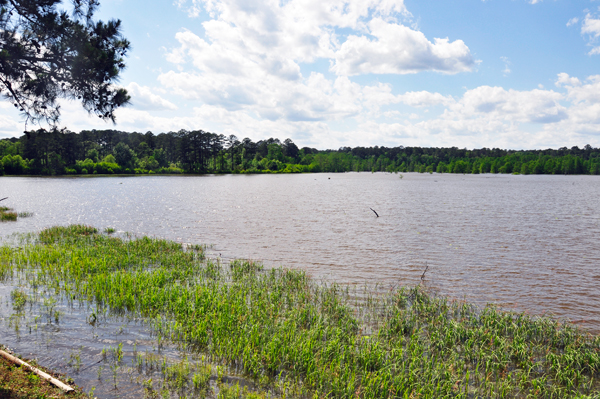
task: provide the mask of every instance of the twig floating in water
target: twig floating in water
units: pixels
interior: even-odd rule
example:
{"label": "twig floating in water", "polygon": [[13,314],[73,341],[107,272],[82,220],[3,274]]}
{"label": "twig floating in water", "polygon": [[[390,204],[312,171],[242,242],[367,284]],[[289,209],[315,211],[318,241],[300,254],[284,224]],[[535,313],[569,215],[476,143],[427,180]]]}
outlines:
{"label": "twig floating in water", "polygon": [[372,208],[368,208],[373,211],[377,217],[379,217],[378,213],[374,210]]}
{"label": "twig floating in water", "polygon": [[427,272],[428,268],[427,261],[426,263],[426,267],[421,277],[422,282],[423,281],[425,277],[425,273]]}
{"label": "twig floating in water", "polygon": [[6,197],[1,199],[0,200],[1,201],[2,201],[6,199],[8,199],[8,197]]}

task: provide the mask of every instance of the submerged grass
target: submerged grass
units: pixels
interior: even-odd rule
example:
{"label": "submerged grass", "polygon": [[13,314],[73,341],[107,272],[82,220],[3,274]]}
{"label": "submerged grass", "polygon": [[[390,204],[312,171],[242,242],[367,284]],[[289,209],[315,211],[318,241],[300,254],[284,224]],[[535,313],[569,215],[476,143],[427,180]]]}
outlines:
{"label": "submerged grass", "polygon": [[[242,260],[234,261],[226,268],[204,256],[201,246],[186,248],[173,242],[145,237],[127,240],[99,234],[97,229],[86,225],[44,229],[35,240],[17,247],[0,246],[0,278],[6,279],[18,272],[26,274],[31,285],[46,287],[75,301],[88,301],[114,314],[143,316],[153,326],[159,342],[169,341],[210,358],[211,362],[229,366],[254,381],[261,390],[281,397],[379,398],[454,397],[458,398],[597,397],[600,392],[597,382],[600,372],[600,338],[583,333],[572,326],[544,317],[536,318],[520,313],[504,312],[492,306],[480,309],[466,303],[450,301],[430,294],[422,287],[400,288],[381,296],[366,292],[360,295],[337,285],[318,284],[300,271],[283,269],[263,270],[260,264]],[[178,364],[164,367],[165,378],[173,387],[206,390],[210,372],[191,368],[185,359]],[[220,397],[258,397],[262,396],[225,383],[219,392]],[[18,292],[14,301],[27,301]]]}
{"label": "submerged grass", "polygon": [[17,213],[9,210],[0,210],[0,222],[11,221],[16,221],[17,219]]}
{"label": "submerged grass", "polygon": [[33,216],[33,213],[29,212],[22,212],[18,213],[13,211],[13,209],[6,207],[2,206],[1,208],[0,206],[0,222],[15,221],[16,221],[18,217],[23,218],[29,217]]}

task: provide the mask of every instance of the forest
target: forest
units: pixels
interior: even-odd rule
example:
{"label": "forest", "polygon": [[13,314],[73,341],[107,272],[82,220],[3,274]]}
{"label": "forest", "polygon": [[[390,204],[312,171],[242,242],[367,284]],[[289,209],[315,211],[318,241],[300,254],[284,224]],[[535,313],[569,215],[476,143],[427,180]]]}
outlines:
{"label": "forest", "polygon": [[161,133],[131,133],[114,130],[86,130],[76,133],[65,130],[41,130],[25,132],[21,138],[0,139],[0,175],[80,175],[103,174],[183,174],[248,173],[304,173],[361,171],[376,172],[465,173],[546,174],[600,174],[600,149],[591,146],[540,150],[510,150],[494,148],[469,149],[425,147],[343,147],[336,150],[319,150],[308,147],[299,148],[290,138],[283,141],[273,138],[255,142],[248,138],[240,140],[234,135],[227,136],[198,130]]}

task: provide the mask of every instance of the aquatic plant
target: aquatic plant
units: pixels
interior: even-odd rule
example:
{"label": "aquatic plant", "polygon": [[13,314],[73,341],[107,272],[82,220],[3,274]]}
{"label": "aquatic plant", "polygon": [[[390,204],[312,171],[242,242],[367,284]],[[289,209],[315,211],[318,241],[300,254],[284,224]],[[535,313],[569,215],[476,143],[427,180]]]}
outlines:
{"label": "aquatic plant", "polygon": [[29,217],[33,216],[33,213],[29,212],[19,212],[21,213],[14,212],[12,208],[2,206],[1,208],[0,206],[0,222],[12,221],[16,221],[18,217],[23,218]]}
{"label": "aquatic plant", "polygon": [[[18,272],[26,275],[31,284],[47,287],[49,292],[62,293],[76,301],[86,301],[113,314],[142,316],[152,326],[159,347],[165,342],[172,342],[193,353],[205,355],[210,363],[223,365],[255,382],[262,392],[272,392],[275,396],[348,398],[429,397],[592,397],[600,393],[597,381],[600,373],[600,337],[588,335],[571,325],[548,318],[503,311],[491,305],[481,309],[464,302],[452,301],[433,295],[421,286],[392,289],[383,293],[377,288],[358,290],[316,282],[299,270],[265,269],[257,262],[237,260],[224,267],[219,260],[206,259],[201,247],[187,248],[170,241],[146,237],[122,239],[99,234],[97,229],[87,226],[67,226],[44,230],[33,240],[19,247],[0,246],[0,277],[7,278]],[[206,389],[211,372],[185,359],[173,364],[155,354],[137,358],[134,366],[160,370],[167,384],[160,389]],[[116,387],[116,375],[123,366],[118,347],[106,351]],[[220,397],[240,397],[239,387],[224,386]],[[217,382],[223,382],[224,367],[215,368]],[[156,393],[151,381],[146,390]]]}
{"label": "aquatic plant", "polygon": [[26,293],[22,290],[18,289],[14,289],[11,293],[11,298],[13,302],[13,309],[17,312],[22,312],[27,302],[27,297]]}
{"label": "aquatic plant", "polygon": [[6,210],[0,210],[0,222],[12,221],[16,221],[18,216],[16,212],[12,212],[9,208],[3,208]]}

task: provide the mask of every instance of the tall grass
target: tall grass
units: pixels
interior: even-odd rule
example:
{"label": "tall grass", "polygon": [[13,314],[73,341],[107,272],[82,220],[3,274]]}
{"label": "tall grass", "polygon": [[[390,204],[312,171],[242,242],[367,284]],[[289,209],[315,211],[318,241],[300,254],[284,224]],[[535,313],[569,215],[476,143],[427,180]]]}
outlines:
{"label": "tall grass", "polygon": [[[354,292],[345,287],[316,283],[301,271],[282,269],[264,270],[259,264],[242,260],[234,261],[227,267],[205,257],[201,246],[186,249],[174,242],[146,237],[127,240],[99,234],[96,228],[85,226],[54,227],[42,231],[35,240],[19,247],[0,246],[0,278],[8,278],[17,272],[25,275],[32,285],[45,286],[76,301],[89,301],[113,314],[143,316],[153,327],[159,342],[171,341],[191,351],[206,355],[211,362],[226,365],[278,395],[293,397],[369,398],[450,397],[464,398],[593,397],[599,395],[600,339],[549,318],[502,311],[491,305],[481,310],[467,303],[450,301],[430,294],[420,286],[400,288],[381,295],[371,292]],[[184,382],[204,387],[208,378],[205,373],[182,378],[190,370],[184,361],[165,373],[167,380],[180,387]],[[241,392],[224,387],[221,396],[239,396]]]}

